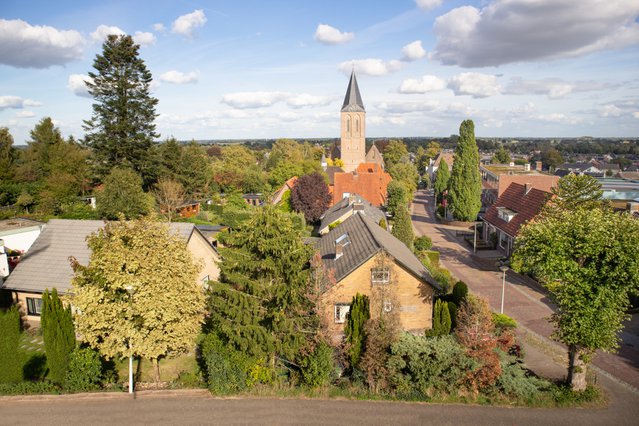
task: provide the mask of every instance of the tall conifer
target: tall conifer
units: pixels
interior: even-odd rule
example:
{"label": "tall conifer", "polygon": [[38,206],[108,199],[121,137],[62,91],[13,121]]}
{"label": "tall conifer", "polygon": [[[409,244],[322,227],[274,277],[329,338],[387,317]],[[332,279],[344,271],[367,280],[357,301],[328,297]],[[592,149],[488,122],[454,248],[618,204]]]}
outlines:
{"label": "tall conifer", "polygon": [[474,133],[474,124],[472,120],[466,120],[461,123],[460,130],[460,134],[455,152],[455,160],[453,164],[449,185],[449,195],[454,217],[459,220],[466,221],[474,221],[481,207],[481,193],[482,189],[481,178],[479,168],[479,155]]}
{"label": "tall conifer", "polygon": [[48,378],[55,383],[62,384],[65,379],[69,364],[70,356],[76,345],[75,334],[70,307],[65,308],[60,299],[55,288],[49,294],[48,289],[43,295],[43,306],[41,316],[41,325],[47,359],[47,363],[49,370]]}
{"label": "tall conifer", "polygon": [[352,300],[345,328],[345,336],[348,347],[348,355],[351,368],[357,367],[357,365],[364,349],[365,335],[365,324],[370,318],[370,306],[368,296],[357,293]]}

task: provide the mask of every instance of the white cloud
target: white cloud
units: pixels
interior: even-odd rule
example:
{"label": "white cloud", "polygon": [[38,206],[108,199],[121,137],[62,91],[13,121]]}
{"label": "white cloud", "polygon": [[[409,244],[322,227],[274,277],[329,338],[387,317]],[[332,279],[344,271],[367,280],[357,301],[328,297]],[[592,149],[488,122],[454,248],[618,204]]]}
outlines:
{"label": "white cloud", "polygon": [[440,109],[441,105],[439,101],[430,99],[422,102],[392,102],[388,103],[384,102],[378,105],[377,108],[389,114],[402,114],[418,112],[431,112]]}
{"label": "white cloud", "polygon": [[545,122],[574,125],[579,123],[583,121],[583,119],[579,117],[571,116],[567,115],[563,113],[552,113],[548,114],[544,114],[533,116],[530,118]]}
{"label": "white cloud", "polygon": [[43,104],[40,102],[28,99],[24,99],[20,97],[16,96],[6,95],[8,96],[0,96],[0,110],[11,108],[14,109],[20,109],[26,107],[38,107]]}
{"label": "white cloud", "polygon": [[0,19],[0,63],[19,68],[46,68],[56,65],[63,65],[74,60],[81,58],[85,41],[83,37],[79,32],[71,30],[67,31],[58,29],[48,26],[33,26],[22,20],[8,20]]}
{"label": "white cloud", "polygon": [[326,24],[319,24],[314,35],[314,39],[324,44],[334,45],[335,44],[341,44],[346,43],[350,41],[354,38],[354,32],[343,32],[338,29]]}
{"label": "white cloud", "polygon": [[618,117],[622,115],[623,114],[623,110],[617,106],[613,104],[607,104],[609,105],[604,105],[601,109],[601,116],[604,117]]}
{"label": "white cloud", "polygon": [[150,32],[144,32],[136,31],[133,37],[134,42],[144,47],[145,46],[149,46],[155,44],[156,40],[156,38],[154,34]]}
{"label": "white cloud", "polygon": [[87,81],[92,82],[92,79],[87,75],[77,74],[73,74],[69,76],[68,81],[67,88],[73,93],[78,96],[91,98],[92,97],[89,93],[85,82]]}
{"label": "white cloud", "polygon": [[421,94],[434,91],[442,90],[446,88],[446,82],[443,80],[433,75],[425,75],[419,79],[405,79],[401,84],[398,90],[399,93],[408,94]]}
{"label": "white cloud", "polygon": [[457,95],[469,95],[475,98],[483,98],[498,95],[500,92],[501,88],[497,81],[497,77],[494,75],[469,72],[465,73],[461,73],[455,76],[451,77],[448,83],[448,87]]}
{"label": "white cloud", "polygon": [[164,24],[162,23],[156,23],[154,24],[153,25],[153,29],[158,32],[162,32],[166,31],[166,28]]}
{"label": "white cloud", "polygon": [[95,42],[99,42],[101,43],[105,41],[108,35],[126,35],[126,32],[116,26],[99,25],[93,33],[91,33],[91,37]]}
{"label": "white cloud", "polygon": [[385,61],[381,59],[371,58],[366,59],[361,59],[353,61],[346,61],[341,63],[338,68],[344,73],[349,74],[354,67],[355,70],[358,74],[374,76],[383,76],[397,71],[403,67],[404,63],[397,60]]}
{"label": "white cloud", "polygon": [[34,117],[35,115],[35,113],[31,111],[27,110],[25,110],[17,112],[15,116],[18,118],[27,118]]}
{"label": "white cloud", "polygon": [[503,93],[507,94],[522,95],[527,94],[546,95],[551,99],[557,99],[562,98],[571,93],[579,92],[598,91],[609,89],[616,86],[615,85],[593,81],[582,81],[570,82],[556,78],[547,78],[536,80],[525,80],[519,77],[515,77],[510,80]]}
{"label": "white cloud", "polygon": [[417,40],[404,46],[401,51],[402,55],[402,60],[407,61],[415,61],[421,59],[426,56],[426,51],[423,49],[421,40]]}
{"label": "white cloud", "polygon": [[274,92],[259,91],[255,92],[240,92],[230,93],[223,96],[222,102],[234,108],[242,109],[249,108],[257,108],[270,106],[278,102],[283,101],[287,98],[287,94],[283,92]]}
{"label": "white cloud", "polygon": [[464,67],[475,67],[496,66],[509,63],[542,60],[580,55],[606,49],[619,49],[639,42],[639,25],[636,21],[639,11],[639,3],[635,0],[608,0],[604,2],[597,0],[493,0],[480,10],[471,6],[465,6],[454,9],[436,19],[434,25],[437,42],[432,57],[447,65],[456,65]]}
{"label": "white cloud", "polygon": [[442,4],[442,0],[415,0],[416,3],[418,7],[424,10],[430,10],[441,5]]}
{"label": "white cloud", "polygon": [[333,97],[312,95],[305,93],[290,95],[286,100],[287,105],[291,107],[298,108],[309,106],[326,105],[333,101]]}
{"label": "white cloud", "polygon": [[183,35],[188,37],[192,37],[196,28],[201,27],[208,21],[202,9],[197,9],[191,13],[180,16],[173,22],[171,32],[177,34]]}
{"label": "white cloud", "polygon": [[176,70],[172,70],[164,73],[160,75],[159,79],[164,82],[175,84],[186,84],[197,83],[199,78],[199,72],[194,72],[184,73]]}

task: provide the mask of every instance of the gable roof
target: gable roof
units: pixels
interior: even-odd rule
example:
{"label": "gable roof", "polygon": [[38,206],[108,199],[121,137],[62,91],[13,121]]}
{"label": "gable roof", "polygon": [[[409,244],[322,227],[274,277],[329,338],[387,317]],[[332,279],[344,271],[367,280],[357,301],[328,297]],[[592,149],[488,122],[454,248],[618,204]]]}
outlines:
{"label": "gable roof", "polygon": [[361,163],[355,172],[347,173],[334,173],[333,202],[336,203],[342,199],[344,193],[357,194],[373,204],[373,205],[380,206],[384,204],[387,196],[387,185],[392,179],[390,175],[383,170],[379,164],[373,163]]}
{"label": "gable roof", "polygon": [[[530,188],[526,194],[526,185],[515,183],[511,183],[493,205],[489,208],[484,216],[484,220],[512,237],[516,237],[521,227],[536,216],[553,194],[536,188]],[[499,217],[499,210],[504,208],[516,213],[508,223]]]}
{"label": "gable roof", "polygon": [[452,168],[452,166],[454,162],[454,153],[450,152],[440,152],[435,159],[434,163],[434,167],[439,167],[440,164],[442,160],[446,160],[445,161],[449,168]]}
{"label": "gable roof", "polygon": [[334,184],[334,177],[335,173],[344,173],[344,171],[341,167],[335,166],[327,166],[325,172],[327,174],[329,182],[329,186]]}
{"label": "gable roof", "polygon": [[357,82],[354,70],[353,69],[350,79],[349,83],[341,110],[343,112],[365,112],[365,110]]}
{"label": "gable roof", "polygon": [[375,144],[373,144],[367,153],[365,157],[365,162],[368,163],[376,163],[380,165],[384,169],[385,165],[382,155],[378,149]]}
{"label": "gable roof", "polygon": [[[407,246],[387,231],[375,223],[365,215],[355,214],[337,226],[322,238],[319,245],[320,253],[325,266],[335,270],[335,279],[339,282],[379,252],[384,250],[405,268],[422,281],[441,291],[441,288],[428,271]],[[351,243],[344,247],[342,256],[335,258],[335,241],[346,233]]]}
{"label": "gable roof", "polygon": [[[99,220],[76,220],[52,219],[46,225],[30,249],[12,273],[5,281],[2,287],[6,289],[40,293],[49,288],[56,287],[59,293],[65,293],[71,289],[71,281],[74,275],[68,257],[73,256],[82,264],[88,264],[91,252],[87,245],[86,238],[91,234],[102,228],[105,223]],[[178,236],[188,242],[194,231],[199,232],[192,223],[171,222],[169,226],[171,233]]]}
{"label": "gable roof", "polygon": [[385,214],[378,208],[374,206],[368,201],[357,194],[351,194],[351,196],[344,198],[327,210],[321,217],[321,223],[319,227],[320,232],[347,214],[353,212],[356,203],[363,206],[361,213],[372,219],[375,223],[379,223],[380,219],[385,219]]}

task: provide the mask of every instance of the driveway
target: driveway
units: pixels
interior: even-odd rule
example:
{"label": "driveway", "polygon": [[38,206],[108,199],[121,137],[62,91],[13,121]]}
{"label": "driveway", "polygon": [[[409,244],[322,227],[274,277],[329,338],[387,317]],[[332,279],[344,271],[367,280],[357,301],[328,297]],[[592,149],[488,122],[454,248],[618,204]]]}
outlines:
{"label": "driveway", "polygon": [[[440,251],[440,262],[456,277],[466,282],[472,292],[486,298],[495,311],[499,311],[501,302],[502,280],[502,272],[488,269],[484,263],[474,255],[472,248],[461,238],[456,236],[456,228],[438,223],[434,215],[434,198],[425,190],[420,190],[416,194],[412,210],[412,219],[417,236],[426,235],[432,239],[434,250]],[[514,318],[521,326],[549,340],[553,329],[548,320],[554,309],[543,288],[536,283],[509,270],[506,274],[504,304],[504,313]],[[624,339],[618,354],[598,353],[594,362],[602,374],[609,374],[618,380],[630,385],[636,391],[639,387],[639,339],[633,334],[625,332],[621,335]]]}

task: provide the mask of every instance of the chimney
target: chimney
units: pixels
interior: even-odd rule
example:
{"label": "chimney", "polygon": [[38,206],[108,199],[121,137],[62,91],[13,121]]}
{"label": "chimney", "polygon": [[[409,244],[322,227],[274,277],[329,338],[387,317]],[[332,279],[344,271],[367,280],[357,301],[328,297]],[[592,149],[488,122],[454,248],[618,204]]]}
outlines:
{"label": "chimney", "polygon": [[533,187],[534,186],[530,183],[526,183],[525,186],[525,195],[527,195]]}
{"label": "chimney", "polygon": [[531,170],[530,163],[526,163],[524,166],[524,171],[529,172]]}
{"label": "chimney", "polygon": [[542,162],[540,161],[536,161],[535,165],[535,169],[538,171],[542,171]]}

